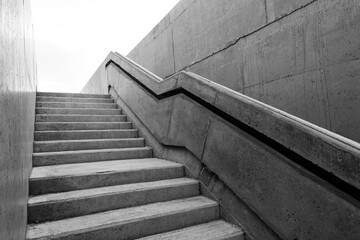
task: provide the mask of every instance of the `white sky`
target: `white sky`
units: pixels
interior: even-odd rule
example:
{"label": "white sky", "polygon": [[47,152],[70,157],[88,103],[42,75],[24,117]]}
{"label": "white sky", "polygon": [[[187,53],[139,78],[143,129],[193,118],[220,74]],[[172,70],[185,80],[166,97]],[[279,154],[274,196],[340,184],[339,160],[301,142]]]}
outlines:
{"label": "white sky", "polygon": [[32,0],[32,18],[34,27],[38,74],[38,91],[65,92],[79,92],[110,51],[116,51],[124,55],[128,54],[180,0]]}

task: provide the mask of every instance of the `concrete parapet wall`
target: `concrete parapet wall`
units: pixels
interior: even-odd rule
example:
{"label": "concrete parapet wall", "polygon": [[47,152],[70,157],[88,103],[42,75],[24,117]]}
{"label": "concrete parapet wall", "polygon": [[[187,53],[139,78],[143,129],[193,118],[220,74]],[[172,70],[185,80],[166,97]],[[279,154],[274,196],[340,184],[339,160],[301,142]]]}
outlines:
{"label": "concrete parapet wall", "polygon": [[[230,212],[235,216],[243,216],[236,219],[253,239],[360,239],[360,207],[358,194],[360,186],[359,172],[360,146],[356,143],[238,93],[194,74],[182,72],[164,81],[148,72],[125,58],[111,52],[98,71],[102,71],[104,78],[92,78],[93,85],[111,86],[126,105],[162,145],[184,147],[231,189],[239,200],[228,206],[236,206]],[[88,85],[83,89],[83,93],[94,93],[92,89]],[[193,170],[199,167],[192,168],[191,160],[183,163]],[[265,229],[272,229],[276,234],[272,234]],[[215,187],[210,191],[220,191]],[[252,215],[258,215],[257,221]]]}
{"label": "concrete parapet wall", "polygon": [[34,129],[36,90],[37,79],[35,54],[34,52],[33,29],[31,22],[30,0],[0,0],[0,239],[13,240],[20,240],[25,239],[27,224],[28,181],[32,166],[32,160]]}
{"label": "concrete parapet wall", "polygon": [[356,126],[360,124],[359,94],[360,86],[357,81],[360,75],[359,59],[360,53],[360,3],[356,0],[251,0],[240,1],[226,0],[222,1],[212,0],[182,0],[127,56],[164,79],[182,70],[187,70],[213,80],[232,89],[349,138],[360,143],[360,131]]}

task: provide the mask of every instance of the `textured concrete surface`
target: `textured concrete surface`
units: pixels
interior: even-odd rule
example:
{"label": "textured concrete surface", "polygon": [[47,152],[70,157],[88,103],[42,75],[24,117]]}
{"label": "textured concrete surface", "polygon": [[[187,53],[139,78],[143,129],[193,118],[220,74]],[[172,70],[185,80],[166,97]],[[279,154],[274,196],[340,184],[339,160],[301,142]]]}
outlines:
{"label": "textured concrete surface", "polygon": [[[357,0],[252,0],[240,1],[226,0],[222,1],[210,0],[182,0],[127,56],[133,60],[163,78],[167,77],[184,69],[200,75],[275,107],[356,141],[360,143],[360,130],[352,127],[360,124],[359,95],[360,88],[357,80],[360,74],[359,66],[360,22],[359,5]],[[106,88],[99,88],[95,79],[98,75],[92,79],[94,90],[106,92]]]}
{"label": "textured concrete surface", "polygon": [[138,239],[139,240],[171,240],[175,239],[182,240],[196,239],[217,240],[241,240],[245,239],[243,235],[239,231],[239,229],[230,224],[220,220],[218,221],[213,221],[209,223],[199,225],[169,232],[161,234],[157,234],[152,236]]}
{"label": "textured concrete surface", "polygon": [[[109,239],[133,239],[162,232],[169,231],[219,219],[219,209],[217,203],[207,198],[200,196],[195,197],[151,204],[99,213],[75,218],[56,221],[30,226],[27,235],[27,239],[39,239],[43,238],[60,239],[73,239],[73,235],[76,235],[76,239],[97,239],[102,238]],[[176,221],[172,220],[176,217]]]}
{"label": "textured concrete surface", "polygon": [[138,206],[157,202],[161,202],[196,196],[200,194],[198,181],[188,178],[176,178],[178,179],[160,180],[160,181],[136,183],[89,189],[74,191],[49,194],[30,197],[28,205],[29,216],[28,223],[37,223],[47,221],[52,221],[57,220],[101,212],[123,208]]}
{"label": "textured concrete surface", "polygon": [[[200,195],[199,180],[187,178],[188,174],[183,165],[165,160],[153,158],[152,148],[145,144],[144,138],[139,138],[137,129],[82,130],[59,130],[62,123],[53,122],[48,131],[35,131],[35,138],[33,158],[33,167],[30,179],[28,209],[28,224],[26,239],[96,239],[100,238],[113,239],[133,239],[152,235],[177,230],[184,231],[192,238],[198,238],[199,234],[205,231],[204,227],[192,232],[185,228],[220,219],[220,209],[218,203],[212,199]],[[76,114],[87,113],[83,116],[99,116],[99,111],[114,112],[120,114],[121,109],[90,109],[84,106],[80,108],[61,108],[36,109],[36,116],[47,114],[54,116],[72,117]],[[243,239],[244,233],[237,226],[225,223],[221,224],[216,224],[213,233],[222,239],[227,237],[233,239]],[[38,97],[86,98],[103,99],[94,95],[40,93]],[[129,133],[137,134],[131,138],[100,139],[104,137],[110,137],[114,132]],[[65,137],[80,137],[82,140],[61,140]],[[67,122],[67,127],[72,124],[79,128],[79,122]],[[35,118],[49,123],[48,119]],[[49,136],[53,137],[53,141],[46,140]]]}
{"label": "textured concrete surface", "polygon": [[[280,239],[328,239],[334,236],[340,239],[356,239],[360,237],[358,201],[347,195],[340,188],[331,185],[331,179],[327,178],[310,168],[307,169],[281,154],[285,154],[271,144],[257,135],[253,136],[225,120],[232,117],[297,153],[319,167],[357,188],[360,182],[358,177],[360,149],[359,144],[323,129],[210,81],[189,73],[181,73],[168,80],[160,81],[118,55],[111,53],[108,58],[118,64],[154,93],[166,97],[161,100],[156,99],[120,70],[113,64],[108,65],[107,79],[97,79],[114,88],[123,101],[162,144],[177,147],[184,147],[197,157],[232,190],[243,203],[228,208],[238,212],[232,214],[239,217],[243,213],[248,213],[247,219],[237,219],[254,239],[263,239],[267,228],[272,229]],[[187,96],[180,94],[171,97],[171,90],[182,88],[209,104],[223,111],[219,116],[208,110]],[[257,234],[258,224],[266,224],[262,229],[261,234]],[[240,205],[246,205],[247,209]],[[258,215],[258,220],[254,215]]]}
{"label": "textured concrete surface", "polygon": [[124,138],[133,138],[138,136],[136,129],[115,129],[111,130],[83,130],[61,131],[35,131],[34,141],[47,140],[65,140],[88,139],[101,139]]}
{"label": "textured concrete surface", "polygon": [[[64,191],[69,191],[106,186],[133,183],[149,181],[155,181],[163,179],[176,178],[182,177],[184,174],[183,166],[179,164],[157,159],[147,158],[149,159],[139,159],[112,161],[87,163],[67,164],[61,165],[47,166],[34,168],[30,177],[30,194],[34,195],[59,192]],[[133,173],[137,171],[137,175]]]}
{"label": "textured concrete surface", "polygon": [[101,149],[124,148],[139,147],[143,147],[145,146],[143,138],[127,138],[123,139],[101,139],[79,140],[66,140],[44,141],[34,141],[34,153],[41,152],[52,152],[65,151],[80,150]]}
{"label": "textured concrete surface", "polygon": [[21,1],[5,0],[0,0],[0,37],[0,239],[13,240],[25,239],[26,226],[28,189],[28,181],[31,169],[32,147],[34,123],[35,94],[37,81],[36,70],[36,63],[34,51],[33,36],[33,28],[31,22],[30,0]]}
{"label": "textured concrete surface", "polygon": [[66,151],[58,152],[52,152],[48,153],[46,152],[33,154],[33,166],[41,166],[61,164],[77,163],[88,162],[102,161],[113,160],[117,160],[139,158],[147,158],[152,156],[152,152],[151,148],[147,147],[138,147],[134,148],[121,148],[109,149],[87,150]]}

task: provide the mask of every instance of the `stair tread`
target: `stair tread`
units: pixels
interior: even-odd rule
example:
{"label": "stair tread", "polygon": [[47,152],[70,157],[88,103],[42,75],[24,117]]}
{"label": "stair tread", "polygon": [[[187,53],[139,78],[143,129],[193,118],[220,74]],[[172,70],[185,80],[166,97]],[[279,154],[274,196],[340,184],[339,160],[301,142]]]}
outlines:
{"label": "stair tread", "polygon": [[[71,116],[79,116],[83,117],[89,116],[98,117],[96,116],[105,117],[122,116],[127,116],[123,114],[110,115],[106,115],[90,114],[35,114],[38,116],[68,116],[66,117]],[[118,108],[117,110],[119,110]]]}
{"label": "stair tread", "polygon": [[80,143],[97,142],[107,142],[112,141],[110,142],[123,141],[141,140],[143,140],[145,139],[140,137],[138,138],[118,138],[100,139],[83,139],[65,140],[58,140],[40,141],[34,141],[34,144],[39,144],[39,143],[43,144],[52,143]]}
{"label": "stair tread", "polygon": [[112,132],[116,131],[120,132],[133,131],[137,131],[137,129],[102,129],[98,130],[61,130],[45,131],[35,131],[35,133],[56,133],[65,132],[63,133],[70,132],[101,132]]}
{"label": "stair tread", "polygon": [[80,97],[88,97],[92,96],[93,97],[97,97],[110,98],[110,95],[108,94],[90,94],[76,93],[72,93],[54,92],[37,92],[36,96],[41,97],[60,97],[58,96],[65,97],[77,96]]}
{"label": "stair tread", "polygon": [[200,239],[207,240],[215,240],[230,239],[228,238],[235,239],[243,239],[243,231],[239,228],[222,220],[218,220],[207,223],[193,226],[173,231],[167,232],[146,237],[142,238],[138,238],[137,240],[186,240]]}
{"label": "stair tread", "polygon": [[161,159],[155,158],[141,158],[143,159],[119,160],[97,162],[77,163],[35,167],[33,169],[30,176],[30,180],[45,179],[69,177],[89,175],[97,174],[101,174],[114,172],[135,171],[149,169],[163,168],[176,167],[184,167],[181,164]]}
{"label": "stair tread", "polygon": [[103,149],[99,149],[81,150],[68,151],[50,152],[45,152],[33,153],[33,156],[39,156],[58,155],[67,155],[78,154],[91,153],[110,152],[117,152],[137,150],[146,150],[151,149],[151,147],[145,146],[146,147],[141,147],[123,148]]}
{"label": "stair tread", "polygon": [[150,219],[166,215],[168,215],[200,209],[204,209],[218,206],[218,204],[214,201],[202,196],[194,197],[171,201],[156,203],[134,207],[115,210],[104,212],[78,217],[32,225],[29,225],[27,235],[27,239],[34,239],[48,236],[54,237],[67,236],[88,231],[94,231],[116,225],[119,226],[134,222],[138,222],[144,219]]}
{"label": "stair tread", "polygon": [[151,182],[144,182],[127,184],[111,186],[96,188],[80,190],[65,192],[45,194],[43,195],[33,196],[29,198],[28,204],[32,206],[33,205],[47,204],[64,201],[88,198],[99,196],[103,196],[117,194],[127,192],[134,192],[154,189],[158,188],[162,188],[172,186],[179,186],[193,184],[198,184],[198,181],[193,179],[187,178],[174,178],[176,179],[171,179],[155,181]]}
{"label": "stair tread", "polygon": [[119,108],[115,109],[111,109],[95,108],[87,108],[83,107],[73,108],[62,108],[46,107],[36,107],[35,110],[64,110],[62,111],[67,110],[71,111],[82,110],[87,110],[91,111],[89,110],[100,111],[118,111],[122,110]]}

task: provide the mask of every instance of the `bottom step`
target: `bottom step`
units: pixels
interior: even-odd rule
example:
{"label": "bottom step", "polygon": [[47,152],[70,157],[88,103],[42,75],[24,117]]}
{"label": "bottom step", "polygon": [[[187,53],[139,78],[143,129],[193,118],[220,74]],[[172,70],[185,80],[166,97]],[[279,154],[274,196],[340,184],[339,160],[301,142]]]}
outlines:
{"label": "bottom step", "polygon": [[114,210],[90,215],[34,225],[29,225],[26,239],[38,240],[53,239],[70,240],[107,239],[105,240],[133,239],[187,227],[212,221],[219,219],[219,208],[216,202],[205,197],[198,196],[195,197],[165,202],[144,205],[136,207]]}
{"label": "bottom step", "polygon": [[209,223],[198,225],[173,231],[160,234],[153,235],[151,236],[138,239],[136,240],[188,240],[192,239],[196,240],[200,239],[207,240],[245,240],[244,235],[241,229],[231,224],[225,222],[221,220],[217,220],[219,221],[214,221]]}

